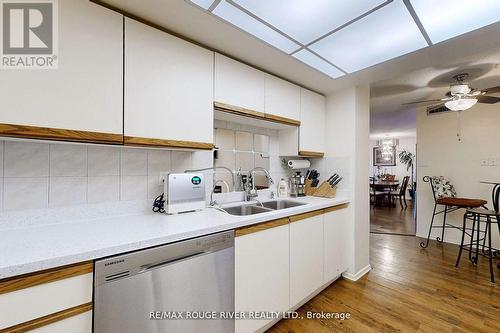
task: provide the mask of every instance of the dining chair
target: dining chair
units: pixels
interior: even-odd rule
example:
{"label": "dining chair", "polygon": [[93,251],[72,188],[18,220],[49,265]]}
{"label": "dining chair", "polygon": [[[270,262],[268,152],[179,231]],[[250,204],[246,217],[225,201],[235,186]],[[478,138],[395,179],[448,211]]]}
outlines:
{"label": "dining chair", "polygon": [[[431,188],[434,200],[434,206],[430,224],[426,241],[419,242],[422,248],[427,248],[431,234],[433,228],[441,228],[441,237],[437,236],[436,241],[440,243],[444,242],[444,233],[446,228],[451,228],[458,229],[463,232],[470,231],[470,227],[465,230],[452,224],[446,223],[447,214],[460,209],[466,209],[484,207],[487,203],[487,201],[481,199],[463,198],[458,198],[454,187],[448,179],[442,176],[424,176],[422,181],[429,183]],[[435,217],[440,214],[443,214],[443,223],[440,225],[434,225]],[[443,207],[445,208],[438,212],[438,207]]]}
{"label": "dining chair", "polygon": [[[378,191],[375,186],[370,186],[370,194],[371,202],[373,198],[373,203],[375,207],[379,206],[379,203],[383,203],[383,200],[388,196],[388,192],[382,191]],[[370,181],[373,183],[375,183],[375,179],[374,177],[370,177]]]}
{"label": "dining chair", "polygon": [[[396,190],[389,192],[389,198],[392,205],[394,202],[394,198],[398,198],[399,200],[400,205],[402,209],[406,209],[407,208],[406,197],[406,192],[410,176],[405,176],[402,181],[400,187]],[[404,202],[404,206],[403,208],[403,204]]]}

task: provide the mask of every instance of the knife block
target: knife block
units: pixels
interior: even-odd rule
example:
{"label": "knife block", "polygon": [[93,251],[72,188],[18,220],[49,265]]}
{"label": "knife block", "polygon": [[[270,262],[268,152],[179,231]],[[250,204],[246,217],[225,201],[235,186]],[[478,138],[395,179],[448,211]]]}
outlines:
{"label": "knife block", "polygon": [[330,184],[326,181],[322,183],[319,187],[311,187],[311,182],[310,180],[306,180],[306,195],[319,197],[330,198],[334,198],[336,195],[336,187],[332,188]]}
{"label": "knife block", "polygon": [[312,180],[308,179],[306,179],[305,182],[305,186],[306,190],[305,193],[307,196],[311,196],[315,193],[318,188],[319,187],[312,187]]}

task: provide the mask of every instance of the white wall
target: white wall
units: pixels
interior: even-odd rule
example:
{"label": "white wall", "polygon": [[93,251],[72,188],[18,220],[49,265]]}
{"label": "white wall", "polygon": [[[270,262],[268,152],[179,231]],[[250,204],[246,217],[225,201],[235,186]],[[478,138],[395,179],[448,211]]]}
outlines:
{"label": "white wall", "polygon": [[[396,175],[396,179],[402,180],[404,176],[411,176],[411,169],[407,172],[406,166],[401,163],[398,156],[401,151],[405,150],[410,152],[416,155],[416,149],[417,139],[414,137],[405,137],[403,138],[399,138],[399,144],[396,148],[396,166],[380,167],[380,173],[387,173]],[[373,148],[377,146],[377,140],[370,140],[369,153],[370,163],[369,161],[370,169],[370,175],[377,175],[377,167],[373,166]],[[414,172],[414,181],[416,181],[415,172],[416,174],[416,165],[415,163]]]}
{"label": "white wall", "polygon": [[351,241],[347,242],[351,245],[348,276],[355,278],[362,272],[369,268],[369,195],[368,188],[369,172],[368,168],[369,158],[366,152],[369,141],[369,86],[361,86],[348,89],[327,95],[326,134],[326,144],[325,159],[314,162],[314,167],[318,166],[321,173],[326,177],[337,171],[344,179],[340,184],[339,189],[350,195],[351,201],[349,205],[350,228],[346,237]]}
{"label": "white wall", "polygon": [[[487,200],[491,209],[491,186],[479,183],[483,180],[493,180],[500,181],[500,166],[481,166],[481,160],[491,158],[500,160],[500,145],[498,137],[500,130],[500,109],[498,105],[478,104],[469,110],[463,111],[460,116],[460,124],[462,141],[458,141],[457,132],[459,125],[457,113],[451,112],[428,116],[424,108],[417,110],[418,161],[417,165],[418,179],[418,206],[417,236],[426,237],[432,213],[433,205],[432,193],[429,184],[422,181],[422,177],[426,175],[442,175],[448,177],[454,185],[460,197],[479,198]],[[453,230],[448,230],[445,236],[445,241],[457,243],[460,239],[461,232]],[[460,210],[451,214],[450,222],[461,226],[464,211]],[[495,225],[493,233],[497,247],[500,243],[496,226]],[[434,238],[439,234],[437,229],[433,233]],[[443,217],[439,217],[437,221],[441,223]]]}

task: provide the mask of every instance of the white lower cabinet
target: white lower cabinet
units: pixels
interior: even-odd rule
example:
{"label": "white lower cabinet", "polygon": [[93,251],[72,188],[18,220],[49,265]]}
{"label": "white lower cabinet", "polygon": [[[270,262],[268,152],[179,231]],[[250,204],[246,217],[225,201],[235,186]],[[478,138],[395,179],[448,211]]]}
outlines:
{"label": "white lower cabinet", "polygon": [[323,285],[323,259],[324,255],[323,238],[323,215],[319,215],[310,217],[294,222],[293,219],[290,225],[290,303],[291,307],[295,306]]}
{"label": "white lower cabinet", "polygon": [[333,211],[327,212],[323,215],[324,219],[324,283],[327,283],[342,273],[347,270],[347,258],[346,225],[348,216],[347,215],[348,210],[344,207]]}
{"label": "white lower cabinet", "polygon": [[27,288],[21,289],[6,293],[0,295],[0,330],[22,323],[30,321],[92,301],[92,290],[93,276],[91,272],[86,274],[80,275],[56,281],[42,284]]}
{"label": "white lower cabinet", "polygon": [[[236,312],[257,311],[288,311],[289,304],[289,224],[241,236],[236,237],[235,242],[235,308]],[[237,320],[235,328],[236,333],[254,332],[272,321],[270,320]]]}
{"label": "white lower cabinet", "polygon": [[68,318],[30,331],[28,332],[32,333],[88,333],[92,333],[92,310],[84,313],[74,316]]}

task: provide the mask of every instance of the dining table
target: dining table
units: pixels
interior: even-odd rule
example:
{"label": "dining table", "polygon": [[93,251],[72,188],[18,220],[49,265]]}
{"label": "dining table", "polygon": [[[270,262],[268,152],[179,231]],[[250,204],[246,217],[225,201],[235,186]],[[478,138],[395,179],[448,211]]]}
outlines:
{"label": "dining table", "polygon": [[[375,181],[371,180],[373,181],[370,181],[370,186],[374,191],[381,192],[387,191],[389,192],[395,190],[399,187],[400,183],[398,180],[392,181],[377,180]],[[392,205],[389,199],[387,205],[395,207],[395,203],[393,204]],[[383,200],[382,203],[383,205]]]}

